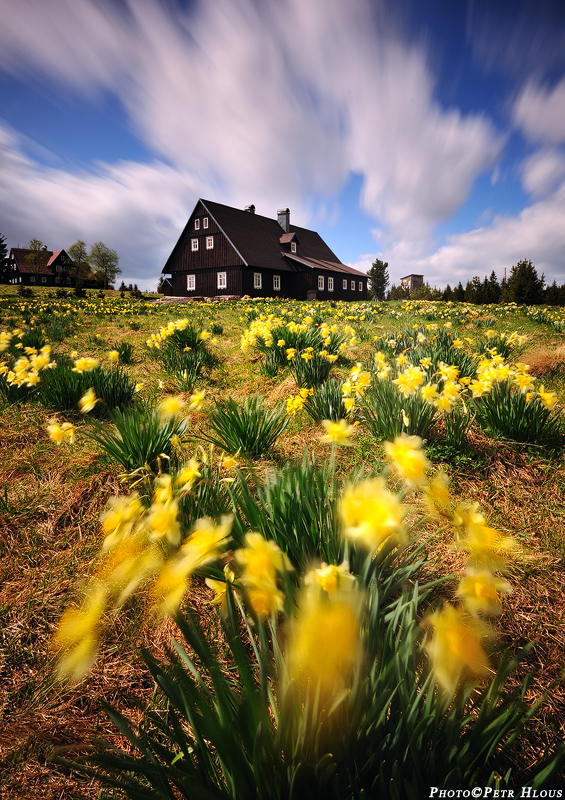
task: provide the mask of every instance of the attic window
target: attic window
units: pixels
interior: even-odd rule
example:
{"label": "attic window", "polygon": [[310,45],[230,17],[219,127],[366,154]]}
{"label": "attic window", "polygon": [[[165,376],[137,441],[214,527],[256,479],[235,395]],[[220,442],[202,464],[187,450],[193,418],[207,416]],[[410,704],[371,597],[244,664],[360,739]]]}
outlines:
{"label": "attic window", "polygon": [[194,251],[198,251],[198,240],[197,238],[193,238],[191,241],[191,250]]}
{"label": "attic window", "polygon": [[199,230],[200,228],[200,218],[199,220],[198,218],[194,220],[194,228],[195,230]]}
{"label": "attic window", "polygon": [[292,241],[294,242],[291,242],[291,251],[292,253],[296,253],[297,248],[296,246],[296,242]]}
{"label": "attic window", "polygon": [[204,217],[203,220],[203,227],[204,229],[208,229],[209,225],[209,219],[208,217]]}

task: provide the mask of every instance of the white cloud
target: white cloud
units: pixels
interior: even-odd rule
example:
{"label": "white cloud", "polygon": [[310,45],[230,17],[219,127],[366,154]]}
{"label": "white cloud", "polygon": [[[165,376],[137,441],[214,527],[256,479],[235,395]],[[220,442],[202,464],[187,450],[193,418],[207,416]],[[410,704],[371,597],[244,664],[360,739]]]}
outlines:
{"label": "white cloud", "polygon": [[385,257],[394,267],[394,278],[391,272],[391,281],[410,273],[423,274],[430,285],[445,286],[448,282],[452,287],[460,281],[465,285],[468,280],[477,274],[481,279],[494,270],[501,280],[505,269],[509,272],[512,265],[525,258],[531,260],[539,274],[544,273],[548,283],[555,279],[560,284],[564,283],[563,254],[565,250],[565,182],[552,195],[527,207],[516,217],[495,217],[491,225],[448,237],[447,243],[430,256],[411,241],[399,241],[385,252]]}
{"label": "white cloud", "polygon": [[149,165],[124,162],[113,166],[100,164],[95,173],[71,174],[62,170],[43,167],[22,154],[16,136],[6,128],[0,127],[0,169],[3,179],[0,195],[0,215],[3,233],[10,231],[9,244],[23,246],[32,236],[41,239],[51,249],[66,248],[80,237],[90,244],[101,239],[119,253],[123,278],[146,288],[155,287],[162,267],[175,240],[186,221],[185,211],[194,201],[196,187],[192,177],[159,162]]}
{"label": "white cloud", "polygon": [[526,84],[515,101],[512,112],[513,120],[516,126],[520,128],[530,140],[556,144],[565,142],[565,77],[560,82],[551,88],[545,87],[531,81]]}
{"label": "white cloud", "polygon": [[[20,0],[4,14],[0,31],[0,64],[15,74],[38,76],[81,93],[114,92],[127,110],[138,135],[159,157],[171,165],[171,195],[179,182],[197,187],[193,200],[207,187],[214,198],[239,206],[254,201],[259,213],[270,215],[283,204],[292,207],[294,218],[306,224],[322,198],[335,196],[352,171],[363,173],[362,206],[395,234],[426,237],[436,224],[453,213],[468,196],[478,174],[494,165],[503,143],[492,124],[480,114],[463,116],[457,109],[444,110],[434,99],[434,82],[424,49],[405,42],[380,5],[363,0],[288,0],[284,4],[273,0],[219,0],[213,3],[200,0],[183,12],[178,5],[129,0],[119,4],[104,0]],[[127,228],[137,206],[135,198],[125,199],[134,186],[131,163],[121,192],[114,192],[108,200]],[[98,214],[99,198],[85,194],[83,202]],[[77,176],[79,184],[89,183],[85,176]],[[155,215],[163,212],[155,201]]]}
{"label": "white cloud", "polygon": [[526,160],[523,166],[522,181],[525,190],[536,197],[543,197],[549,195],[565,177],[565,154],[556,150],[542,150],[535,153]]}

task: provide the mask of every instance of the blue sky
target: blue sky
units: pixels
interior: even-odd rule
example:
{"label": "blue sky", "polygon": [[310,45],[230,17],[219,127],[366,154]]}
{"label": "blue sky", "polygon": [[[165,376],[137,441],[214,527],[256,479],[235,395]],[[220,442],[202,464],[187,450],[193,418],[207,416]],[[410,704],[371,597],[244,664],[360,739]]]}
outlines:
{"label": "blue sky", "polygon": [[549,280],[565,281],[565,4],[559,0],[199,0],[0,0],[0,230],[11,248],[38,237],[51,249],[66,248],[79,238],[90,244],[100,240],[118,251],[125,281],[154,289],[162,267],[199,196],[239,207],[253,202],[261,215],[274,216],[278,207],[290,206],[292,223],[318,230],[342,261],[366,270],[377,256],[387,261],[392,283],[412,272],[423,274],[431,285],[444,286],[496,271],[499,277],[521,258],[529,258]]}

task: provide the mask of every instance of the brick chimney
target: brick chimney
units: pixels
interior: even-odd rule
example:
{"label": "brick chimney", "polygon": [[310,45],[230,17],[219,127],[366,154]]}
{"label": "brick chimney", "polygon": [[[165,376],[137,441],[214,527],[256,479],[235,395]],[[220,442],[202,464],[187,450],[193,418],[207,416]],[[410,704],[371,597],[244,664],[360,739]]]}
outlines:
{"label": "brick chimney", "polygon": [[290,232],[290,210],[287,208],[277,210],[277,218],[278,222],[286,234]]}

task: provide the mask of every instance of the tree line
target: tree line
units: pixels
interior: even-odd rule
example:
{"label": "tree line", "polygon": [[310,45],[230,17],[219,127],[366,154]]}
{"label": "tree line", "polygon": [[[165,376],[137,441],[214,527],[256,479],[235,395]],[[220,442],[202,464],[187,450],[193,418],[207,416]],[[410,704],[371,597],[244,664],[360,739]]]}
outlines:
{"label": "tree line", "polygon": [[[102,288],[112,287],[121,270],[118,265],[119,257],[116,251],[108,247],[105,243],[100,241],[93,244],[88,252],[86,243],[82,240],[78,240],[67,248],[66,252],[71,261],[58,273],[62,284],[66,283],[68,278],[76,286],[81,286],[87,281],[93,280]],[[49,251],[40,239],[34,238],[27,243],[26,248],[30,251],[25,257],[26,264],[33,274],[39,274],[46,268],[49,258]],[[0,235],[0,282],[7,282],[9,278],[8,250],[5,236]]]}
{"label": "tree line", "polygon": [[482,279],[478,275],[468,280],[465,286],[460,282],[453,288],[448,284],[444,290],[432,288],[427,284],[420,288],[409,292],[405,287],[393,285],[387,293],[386,289],[389,283],[387,262],[376,259],[368,273],[370,279],[369,296],[373,299],[401,300],[405,299],[438,300],[460,302],[475,304],[493,304],[514,302],[520,305],[537,305],[542,304],[560,306],[565,305],[565,283],[559,286],[555,280],[546,286],[544,273],[540,277],[530,259],[523,259],[511,268],[508,278],[504,277],[500,283],[494,270]]}

